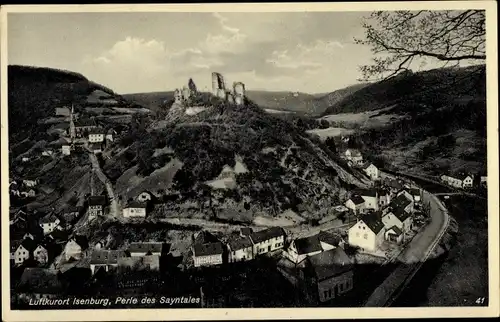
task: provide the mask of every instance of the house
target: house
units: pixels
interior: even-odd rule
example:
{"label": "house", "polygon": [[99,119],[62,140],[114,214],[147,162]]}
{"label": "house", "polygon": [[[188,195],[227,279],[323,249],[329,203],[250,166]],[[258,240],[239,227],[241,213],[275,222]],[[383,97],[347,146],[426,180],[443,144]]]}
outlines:
{"label": "house", "polygon": [[382,188],[378,190],[378,196],[379,196],[378,200],[379,208],[382,208],[388,205],[390,205],[389,204],[391,200],[391,195],[389,190],[384,188]]}
{"label": "house", "polygon": [[88,133],[88,139],[89,143],[103,143],[105,138],[106,132],[101,128],[93,128],[95,129],[91,129]]}
{"label": "house", "polygon": [[378,194],[377,190],[363,189],[359,189],[355,191],[356,195],[358,195],[362,197],[364,201],[364,208],[367,210],[371,209],[372,210],[378,210]]}
{"label": "house", "polygon": [[323,251],[318,235],[313,235],[315,236],[311,236],[294,240],[290,244],[286,252],[284,252],[285,257],[288,257],[293,263],[297,264],[301,262],[307,258],[307,256],[311,256],[319,253]]}
{"label": "house", "polygon": [[122,257],[118,258],[117,266],[119,271],[124,271],[130,270],[141,271],[145,270],[150,271],[159,271],[160,267],[160,255],[151,255],[149,256],[142,256]]}
{"label": "house", "polygon": [[379,176],[379,171],[377,167],[371,163],[367,162],[362,167],[362,169],[367,175],[369,177],[373,180],[378,180]]}
{"label": "house", "polygon": [[305,264],[300,273],[303,277],[305,291],[308,299],[316,303],[323,303],[337,298],[344,295],[353,289],[354,284],[353,281],[353,266],[352,262],[343,249],[339,247],[334,249],[328,250],[306,258]]}
{"label": "house", "polygon": [[385,240],[398,244],[399,244],[403,241],[403,237],[404,235],[400,228],[397,227],[397,226],[393,226],[386,229],[385,234]]}
{"label": "house", "polygon": [[70,155],[71,153],[71,145],[69,144],[63,144],[61,147],[61,153],[64,155]]}
{"label": "house", "polygon": [[114,129],[112,129],[112,128],[108,130],[105,137],[106,141],[111,142],[113,142],[115,137],[116,137],[117,133]]}
{"label": "house", "polygon": [[401,190],[396,194],[396,198],[397,197],[401,195],[404,195],[407,199],[413,202],[414,202],[414,198],[412,192],[411,194],[411,189],[407,188]]}
{"label": "house", "polygon": [[346,207],[354,212],[354,214],[359,214],[364,212],[365,210],[365,199],[358,195],[352,195],[351,198],[346,201],[345,205]]}
{"label": "house", "polygon": [[34,187],[38,184],[38,180],[36,179],[23,179],[23,184],[27,187]]}
{"label": "house", "polygon": [[100,196],[90,196],[88,199],[88,219],[91,220],[99,216],[103,216],[104,212],[104,208],[106,205],[106,197],[102,195]]}
{"label": "house", "polygon": [[164,244],[160,242],[134,242],[129,245],[128,250],[131,256],[133,257],[138,256],[142,257],[143,256],[150,256],[152,255],[157,256],[161,256],[163,252],[163,250]]}
{"label": "house", "polygon": [[103,268],[107,273],[111,269],[118,267],[118,259],[123,257],[127,257],[124,251],[114,250],[96,250],[92,252],[90,263],[90,268],[93,275],[99,268]]}
{"label": "house", "polygon": [[253,252],[253,245],[252,241],[249,236],[244,236],[228,242],[228,260],[230,263],[235,262],[250,260],[254,259]]}
{"label": "house", "polygon": [[38,262],[43,265],[47,263],[49,259],[49,248],[47,244],[45,243],[41,243],[37,245],[37,246],[33,251],[33,258]]}
{"label": "house", "polygon": [[16,292],[19,296],[19,298],[25,301],[43,299],[59,298],[64,291],[64,286],[59,277],[58,271],[56,270],[44,268],[26,268],[21,276],[20,281],[16,288]]}
{"label": "house", "polygon": [[26,191],[22,191],[18,194],[21,194],[19,195],[25,198],[31,198],[36,197],[36,193],[34,189],[30,189]]}
{"label": "house", "polygon": [[139,217],[143,218],[146,217],[146,210],[147,206],[146,203],[134,201],[130,201],[123,209],[123,218]]}
{"label": "house", "polygon": [[474,180],[474,177],[475,176],[461,173],[460,174],[456,174],[444,175],[441,176],[441,180],[447,184],[453,187],[458,188],[472,188]]}
{"label": "house", "polygon": [[33,251],[37,246],[36,242],[32,239],[30,238],[26,238],[22,240],[22,242],[17,245],[17,242],[11,245],[11,247],[18,246],[17,247],[13,253],[11,248],[11,255],[14,259],[14,263],[17,265],[21,265],[25,261],[30,258],[31,258]]}
{"label": "house", "polygon": [[30,158],[25,156],[21,158],[21,161],[24,162],[29,162],[30,160]]}
{"label": "house", "polygon": [[51,213],[49,213],[49,214],[40,219],[39,225],[43,230],[44,234],[47,235],[53,232],[56,227],[58,227],[61,221],[60,220],[55,214]]}
{"label": "house", "polygon": [[71,111],[70,110],[68,107],[56,107],[55,110],[55,115],[58,116],[70,116]]}
{"label": "house", "polygon": [[355,164],[360,164],[362,163],[363,159],[362,155],[360,151],[356,149],[347,149],[344,153],[345,158],[350,161],[351,161]]}
{"label": "house", "polygon": [[66,261],[69,261],[70,259],[79,260],[82,258],[83,251],[87,250],[89,248],[89,244],[87,239],[85,236],[81,235],[77,235],[73,237],[65,244],[64,251]]}
{"label": "house", "polygon": [[44,149],[41,154],[43,156],[52,156],[54,153],[55,152],[51,149]]}
{"label": "house", "polygon": [[223,245],[221,242],[210,242],[212,243],[199,244],[195,244],[192,246],[193,258],[195,267],[210,266],[219,265],[223,263],[223,252],[224,254]]}
{"label": "house", "polygon": [[97,126],[94,120],[92,119],[79,119],[74,122],[74,128],[76,137],[80,137],[79,138],[83,137],[92,130],[97,128]]}
{"label": "house", "polygon": [[282,249],[284,244],[285,234],[284,230],[280,227],[272,227],[261,231],[253,232],[250,237],[254,245],[254,256],[260,255],[266,253],[280,249]]}
{"label": "house", "polygon": [[399,181],[394,179],[390,179],[384,182],[384,184],[389,188],[391,193],[396,193],[404,188],[403,184]]}
{"label": "house", "polygon": [[406,193],[402,193],[397,196],[390,202],[389,206],[391,209],[400,208],[410,213],[413,212],[414,207],[414,203],[411,197],[409,197]]}
{"label": "house", "polygon": [[359,247],[363,250],[367,251],[372,252],[377,250],[384,240],[384,225],[380,217],[374,213],[370,213],[365,215],[354,225],[348,230],[348,243],[353,246]]}
{"label": "house", "polygon": [[487,187],[487,176],[481,176],[480,179],[480,185],[486,187]]}
{"label": "house", "polygon": [[[10,258],[11,262],[16,263],[16,252],[21,244],[22,242],[22,240],[15,240],[11,239],[10,244]],[[21,258],[22,253],[21,255],[20,253],[19,258]],[[21,260],[18,260],[18,262],[21,262]],[[12,238],[12,233],[10,237]],[[24,261],[23,259],[22,261]]]}
{"label": "house", "polygon": [[141,203],[146,203],[153,200],[154,196],[151,192],[147,191],[142,191],[136,198],[136,200]]}
{"label": "house", "polygon": [[101,143],[92,143],[94,144],[90,144],[89,146],[90,152],[91,150],[94,154],[101,153],[102,153],[103,150],[102,145]]}
{"label": "house", "polygon": [[422,198],[420,189],[415,188],[411,188],[409,192],[413,198],[414,203],[416,204],[420,204]]}
{"label": "house", "polygon": [[391,209],[389,212],[382,216],[382,220],[384,227],[389,228],[395,226],[399,228],[404,233],[410,231],[411,229],[413,218],[410,212],[406,210],[402,207],[391,207]]}

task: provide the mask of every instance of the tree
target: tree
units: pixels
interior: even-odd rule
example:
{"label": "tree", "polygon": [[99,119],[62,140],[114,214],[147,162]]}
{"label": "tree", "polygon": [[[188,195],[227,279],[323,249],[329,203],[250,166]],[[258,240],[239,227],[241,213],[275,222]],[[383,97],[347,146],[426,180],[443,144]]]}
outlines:
{"label": "tree", "polygon": [[412,65],[419,62],[423,64],[429,59],[435,59],[442,68],[452,63],[456,66],[463,61],[485,62],[486,57],[485,46],[486,42],[485,35],[485,10],[449,11],[434,11],[422,10],[420,11],[379,11],[373,12],[365,19],[371,22],[362,23],[365,30],[365,39],[355,39],[355,43],[370,46],[372,51],[376,56],[373,60],[373,64],[362,66],[361,71],[365,81],[377,75],[389,78],[405,71],[410,71]]}

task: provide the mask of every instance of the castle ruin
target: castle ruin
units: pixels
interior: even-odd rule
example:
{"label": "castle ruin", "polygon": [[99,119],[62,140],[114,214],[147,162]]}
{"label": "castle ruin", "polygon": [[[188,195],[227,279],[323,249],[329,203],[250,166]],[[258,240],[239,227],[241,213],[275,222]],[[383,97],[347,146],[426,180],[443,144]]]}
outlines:
{"label": "castle ruin", "polygon": [[240,82],[234,82],[233,86],[233,90],[227,89],[226,88],[223,76],[220,73],[214,72],[212,74],[212,94],[215,96],[225,100],[232,104],[240,105],[244,104],[245,91],[245,87],[244,83]]}

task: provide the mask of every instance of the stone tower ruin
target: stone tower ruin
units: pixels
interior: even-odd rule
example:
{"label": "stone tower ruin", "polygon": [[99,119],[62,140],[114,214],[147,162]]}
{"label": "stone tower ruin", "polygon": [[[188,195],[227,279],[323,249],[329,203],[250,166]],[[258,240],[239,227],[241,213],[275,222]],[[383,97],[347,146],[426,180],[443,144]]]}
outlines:
{"label": "stone tower ruin", "polygon": [[244,83],[240,82],[235,82],[233,85],[234,101],[236,105],[243,105],[244,103],[245,91],[245,87]]}
{"label": "stone tower ruin", "polygon": [[224,80],[223,76],[220,73],[214,72],[212,74],[212,94],[217,97],[224,99],[226,99],[226,92]]}

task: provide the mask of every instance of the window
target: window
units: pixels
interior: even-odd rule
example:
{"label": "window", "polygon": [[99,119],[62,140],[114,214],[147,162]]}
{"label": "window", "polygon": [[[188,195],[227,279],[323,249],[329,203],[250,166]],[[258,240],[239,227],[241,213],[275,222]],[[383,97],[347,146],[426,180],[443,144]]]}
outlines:
{"label": "window", "polygon": [[356,232],[356,237],[359,237],[360,235],[360,233],[358,232]]}
{"label": "window", "polygon": [[364,235],[364,239],[367,239],[368,235],[368,234],[365,233]]}

